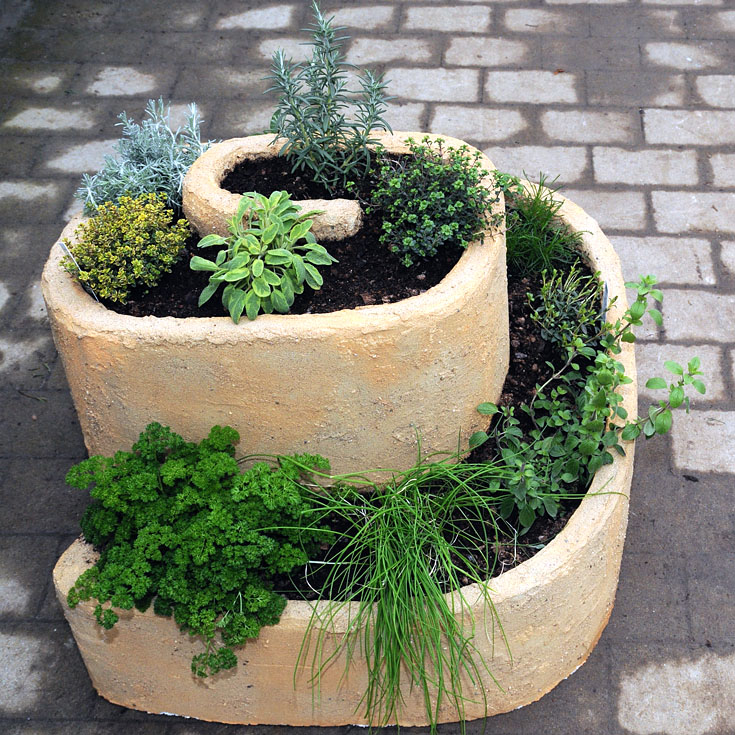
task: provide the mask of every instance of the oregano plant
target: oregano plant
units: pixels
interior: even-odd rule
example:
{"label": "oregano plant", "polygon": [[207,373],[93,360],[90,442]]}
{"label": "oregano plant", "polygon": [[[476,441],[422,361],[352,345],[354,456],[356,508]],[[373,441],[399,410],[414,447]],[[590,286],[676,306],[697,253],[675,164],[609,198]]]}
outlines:
{"label": "oregano plant", "polygon": [[[530,401],[520,406],[523,422],[513,408],[488,402],[478,405],[479,413],[495,417],[489,432],[478,432],[470,439],[473,447],[492,439],[502,459],[514,472],[509,484],[513,494],[501,500],[501,516],[507,518],[517,509],[522,534],[530,527],[538,515],[556,516],[561,498],[577,487],[587,487],[592,476],[600,467],[613,461],[613,453],[624,454],[623,440],[633,440],[642,433],[646,438],[669,432],[672,424],[672,410],[682,406],[688,411],[689,399],[684,390],[689,386],[701,393],[705,393],[698,357],[691,360],[685,369],[676,362],[667,361],[664,366],[679,379],[669,384],[659,376],[648,380],[647,388],[668,390],[668,396],[650,407],[646,415],[631,419],[623,405],[618,387],[631,382],[618,358],[622,343],[636,342],[633,327],[642,325],[642,319],[647,313],[658,325],[663,324],[660,310],[649,302],[660,302],[663,297],[652,275],[624,285],[636,290],[636,299],[615,323],[598,321],[595,316],[594,300],[602,291],[597,274],[585,277],[574,267],[566,276],[556,272],[544,279],[538,306],[532,296],[533,319],[539,322],[546,338],[562,347],[566,358],[559,367],[549,364],[554,373],[542,384],[536,386]],[[574,294],[581,305],[580,320],[575,324],[567,318],[572,312],[569,294]]]}

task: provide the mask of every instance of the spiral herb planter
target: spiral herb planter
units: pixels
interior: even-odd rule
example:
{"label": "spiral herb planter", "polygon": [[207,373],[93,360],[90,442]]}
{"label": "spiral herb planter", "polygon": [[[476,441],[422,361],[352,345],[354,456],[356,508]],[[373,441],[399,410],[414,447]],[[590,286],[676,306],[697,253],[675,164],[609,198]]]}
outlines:
{"label": "spiral herb planter", "polygon": [[[82,603],[71,611],[66,604],[66,594],[81,572],[94,563],[94,552],[79,540],[61,557],[54,574],[56,589],[94,685],[102,696],[118,704],[150,712],[165,712],[221,722],[249,724],[322,725],[367,724],[359,704],[367,682],[367,667],[358,650],[354,651],[349,672],[344,677],[344,661],[338,658],[322,674],[320,692],[312,690],[310,668],[295,668],[312,610],[308,602],[290,601],[278,625],[263,629],[259,638],[240,648],[238,669],[201,682],[189,673],[189,660],[200,644],[179,631],[174,620],[136,611],[121,613],[121,620],[111,633],[99,628],[92,613],[93,603]],[[481,683],[485,697],[467,681],[464,690],[474,700],[464,705],[467,720],[508,711],[535,701],[578,668],[586,659],[604,629],[613,606],[627,521],[628,498],[633,468],[633,444],[626,445],[626,453],[596,472],[590,491],[562,532],[534,557],[491,581],[491,595],[512,654],[511,661],[480,590],[472,585],[461,590],[474,615],[476,645],[502,689],[498,688],[488,673]],[[583,233],[582,252],[593,270],[599,270],[612,300],[608,320],[615,321],[626,309],[625,290],[618,259],[596,222],[567,200],[560,215],[574,230]],[[405,689],[405,704],[397,715],[400,725],[427,725],[425,703],[418,693]],[[624,407],[631,413],[636,409],[635,364],[632,344],[623,344],[619,358],[632,382],[621,387]],[[329,629],[331,640],[338,641],[346,619],[337,617]],[[439,722],[455,720],[457,712],[448,706],[438,713]]]}

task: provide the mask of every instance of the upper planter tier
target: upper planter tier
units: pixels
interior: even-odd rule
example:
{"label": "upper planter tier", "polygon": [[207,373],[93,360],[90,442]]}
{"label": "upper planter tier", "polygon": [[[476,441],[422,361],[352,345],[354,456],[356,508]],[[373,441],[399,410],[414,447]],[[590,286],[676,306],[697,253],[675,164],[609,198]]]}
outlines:
{"label": "upper planter tier", "polygon": [[[61,247],[53,247],[41,281],[57,348],[61,355],[89,454],[108,454],[131,445],[148,422],[158,421],[190,440],[201,440],[215,424],[231,425],[240,432],[242,453],[316,452],[330,459],[333,472],[341,473],[374,467],[409,468],[417,458],[417,437],[424,452],[455,450],[486,422],[475,410],[478,402],[498,400],[507,370],[509,349],[504,231],[498,227],[468,247],[453,270],[434,288],[399,302],[315,315],[261,315],[254,321],[235,324],[228,317],[179,319],[120,315],[95,302],[60,266]],[[246,150],[246,156],[274,157],[278,148],[268,145],[272,136],[253,136],[232,147],[232,151]],[[400,133],[381,140],[390,152],[408,152],[404,142],[412,133]],[[185,188],[184,208],[191,212],[190,201],[198,196],[189,179]],[[220,178],[242,154],[231,151],[231,164],[223,164]],[[78,221],[72,221],[61,235],[71,237]],[[448,146],[462,146],[462,141],[445,137]],[[494,165],[483,156],[483,165],[490,172]]]}

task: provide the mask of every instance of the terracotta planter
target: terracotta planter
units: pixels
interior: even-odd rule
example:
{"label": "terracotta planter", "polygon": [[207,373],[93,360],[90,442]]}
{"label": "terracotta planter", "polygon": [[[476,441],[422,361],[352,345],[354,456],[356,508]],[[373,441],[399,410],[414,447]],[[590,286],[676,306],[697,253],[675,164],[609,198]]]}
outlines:
{"label": "terracotta planter", "polygon": [[[228,424],[240,431],[242,453],[272,453],[315,452],[330,458],[334,472],[341,473],[373,467],[409,468],[416,460],[418,434],[424,452],[454,450],[484,423],[474,408],[480,401],[498,399],[507,370],[509,348],[504,233],[497,228],[469,246],[451,272],[437,286],[404,301],[316,315],[263,315],[235,326],[228,317],[185,319],[123,316],[102,307],[59,267],[62,250],[55,244],[43,273],[42,286],[56,344],[64,365],[89,454],[108,454],[131,445],[148,422],[159,421],[190,440],[201,440],[214,424]],[[249,156],[259,146],[267,156],[276,152],[267,146],[269,135],[244,139]],[[406,133],[384,140],[390,150],[402,151]],[[197,188],[187,184],[184,205],[188,212]],[[78,221],[70,223],[61,236],[71,236]],[[448,138],[449,146],[462,143]]]}
{"label": "terracotta planter", "polygon": [[[294,679],[295,664],[311,611],[308,602],[289,602],[278,626],[263,629],[259,638],[238,650],[239,665],[235,671],[199,682],[189,672],[190,657],[200,650],[170,619],[137,612],[123,613],[113,632],[104,632],[94,621],[91,602],[69,611],[64,598],[79,574],[94,561],[92,549],[77,540],[61,559],[54,572],[55,587],[97,692],[114,703],[150,712],[167,712],[214,721],[248,724],[323,725],[366,724],[358,705],[367,681],[365,664],[356,653],[349,675],[342,681],[343,661],[336,661],[323,676],[320,697],[315,697],[309,684],[309,671],[299,671]],[[487,697],[487,712],[480,697],[465,706],[468,719],[505,712],[535,701],[578,668],[586,659],[604,629],[613,606],[627,521],[628,498],[633,468],[633,445],[627,444],[627,454],[597,472],[590,491],[564,530],[535,557],[491,581],[492,597],[509,642],[513,658],[511,662],[495,631],[496,645],[492,645],[491,629],[475,638],[503,692],[487,677],[483,684]],[[614,319],[626,310],[625,292],[618,259],[598,225],[577,206],[566,201],[561,216],[584,236],[583,250],[594,270],[600,270],[616,303],[611,308],[610,319]],[[427,725],[424,703],[416,692],[405,691],[406,703],[399,718],[402,725]],[[630,413],[636,410],[634,346],[625,344],[620,359],[633,382],[623,387],[624,405]],[[471,585],[462,591],[471,602],[478,624],[490,619],[478,589]],[[457,715],[449,708],[440,713],[439,721],[452,721]],[[335,638],[340,635],[339,621],[331,630]]]}

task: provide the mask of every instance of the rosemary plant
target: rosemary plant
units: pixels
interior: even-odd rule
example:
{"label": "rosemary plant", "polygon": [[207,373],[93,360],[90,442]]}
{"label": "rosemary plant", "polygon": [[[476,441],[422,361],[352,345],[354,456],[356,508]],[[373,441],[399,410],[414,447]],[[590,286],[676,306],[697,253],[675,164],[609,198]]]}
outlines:
{"label": "rosemary plant", "polygon": [[[315,182],[322,185],[332,194],[345,190],[348,183],[363,180],[369,172],[373,155],[369,146],[375,143],[370,131],[377,129],[391,130],[383,116],[388,98],[385,94],[386,85],[381,76],[366,70],[359,81],[360,92],[347,89],[347,70],[353,67],[343,60],[342,43],[347,38],[336,34],[344,28],[331,26],[333,18],[325,18],[314,0],[313,5],[314,20],[309,29],[312,33],[312,57],[307,63],[296,63],[286,59],[282,49],[277,50],[272,59],[272,73],[267,77],[273,84],[267,91],[278,92],[279,101],[271,122],[271,131],[286,141],[280,151],[292,164],[292,171],[308,171]],[[354,121],[347,118],[347,108],[354,110]]]}

